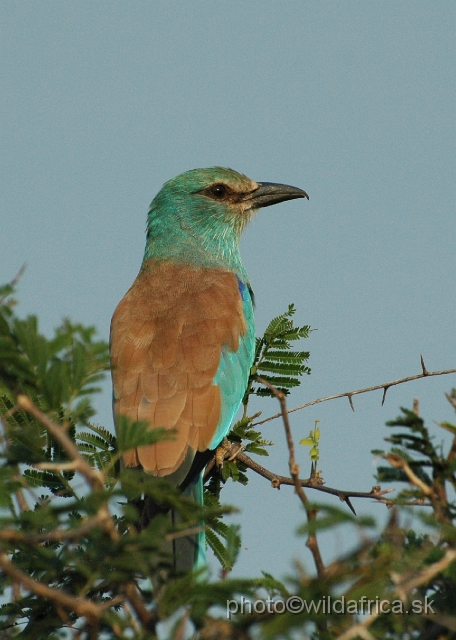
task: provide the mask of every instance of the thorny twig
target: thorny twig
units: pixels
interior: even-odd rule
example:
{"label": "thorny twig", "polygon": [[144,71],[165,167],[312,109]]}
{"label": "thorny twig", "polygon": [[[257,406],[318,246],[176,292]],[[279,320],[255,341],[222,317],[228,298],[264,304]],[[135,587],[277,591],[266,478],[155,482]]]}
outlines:
{"label": "thorny twig", "polygon": [[[456,550],[450,548],[439,561],[423,569],[415,576],[409,580],[404,579],[397,582],[394,589],[393,594],[398,596],[404,602],[408,594],[414,589],[429,582],[435,576],[443,571],[456,560]],[[376,607],[371,614],[364,618],[362,622],[353,626],[343,633],[337,636],[336,640],[351,640],[358,637],[367,638],[374,638],[368,631],[368,629],[382,612],[381,607]]]}
{"label": "thorny twig", "polygon": [[[370,498],[377,501],[391,503],[384,498],[385,495],[394,491],[394,489],[386,489],[382,490],[379,486],[375,486],[368,492],[363,492],[347,490],[342,490],[330,487],[324,486],[321,479],[316,476],[312,476],[304,480],[299,480],[300,486],[309,488],[332,495],[337,496],[341,501],[346,502],[350,498]],[[249,468],[263,477],[271,481],[272,487],[279,489],[282,485],[295,486],[295,479],[288,477],[279,475],[272,472],[255,462],[243,452],[239,452],[236,456],[237,460]],[[354,513],[352,505],[348,505]]]}
{"label": "thorny twig", "polygon": [[[320,398],[287,410],[290,413],[324,402],[344,397],[348,398],[351,407],[354,412],[354,407],[352,399],[353,396],[377,390],[383,389],[382,406],[384,403],[387,391],[390,387],[422,378],[456,373],[456,369],[452,369],[432,372],[427,371],[421,355],[421,361],[422,373],[416,375],[403,378],[393,381],[365,388]],[[278,418],[282,417],[282,413],[279,413],[252,424],[252,426],[256,426],[261,425]]]}
{"label": "thorny twig", "polygon": [[73,468],[80,472],[84,477],[91,488],[95,490],[103,490],[104,486],[102,473],[91,467],[85,459],[81,456],[76,445],[68,436],[65,429],[62,426],[55,423],[35,405],[31,399],[25,395],[21,394],[17,396],[17,405],[16,410],[20,409],[32,415],[42,424],[51,435],[66,451],[75,464]]}
{"label": "thorny twig", "polygon": [[[133,582],[127,583],[124,588],[125,596],[118,595],[104,603],[97,604],[85,598],[71,596],[61,590],[51,588],[33,579],[19,569],[10,561],[5,553],[0,553],[0,566],[11,578],[36,594],[53,602],[57,609],[61,608],[74,611],[77,615],[85,617],[91,629],[91,635],[96,638],[98,620],[106,609],[124,602],[126,597],[143,627],[148,630],[154,630],[156,616],[146,610],[136,586]],[[102,472],[92,468],[79,452],[76,446],[62,426],[53,422],[38,408],[28,396],[21,395],[17,396],[17,406],[8,413],[21,409],[34,416],[66,451],[71,459],[70,463],[58,464],[46,463],[34,466],[56,470],[74,470],[80,472],[92,490],[99,491],[104,490],[104,476]],[[81,526],[71,529],[54,531],[43,534],[27,535],[11,530],[0,531],[0,540],[24,542],[35,544],[47,541],[77,540],[87,534],[96,526],[101,526],[111,538],[113,542],[119,542],[120,536],[105,500],[99,507],[97,515],[86,520]]]}
{"label": "thorny twig", "polygon": [[[299,466],[296,462],[294,452],[294,444],[291,432],[286,404],[286,398],[284,393],[262,378],[258,378],[259,382],[269,388],[279,401],[281,406],[281,413],[283,420],[289,453],[289,467],[295,490],[303,505],[309,522],[315,520],[318,512],[310,506],[310,503],[303,489],[299,476]],[[324,575],[325,569],[319,548],[316,534],[309,532],[306,543],[312,554],[318,575],[321,579]]]}
{"label": "thorny twig", "polygon": [[86,519],[84,523],[80,526],[68,529],[58,529],[40,534],[27,534],[10,528],[6,528],[0,531],[0,540],[8,542],[19,542],[29,544],[39,544],[45,542],[60,542],[78,540],[82,538],[90,532],[96,526],[103,526],[107,516],[98,514],[96,516]]}
{"label": "thorny twig", "polygon": [[387,453],[384,457],[391,465],[392,467],[397,468],[403,470],[407,477],[410,483],[416,486],[424,495],[428,496],[432,496],[432,488],[420,479],[414,472],[409,465],[407,461],[402,458],[398,455],[393,453]]}
{"label": "thorny twig", "polygon": [[39,596],[46,598],[65,609],[74,611],[77,615],[85,617],[89,622],[93,622],[99,619],[105,610],[121,602],[123,598],[118,596],[107,602],[101,604],[97,604],[85,598],[72,596],[59,589],[55,589],[35,580],[14,565],[7,557],[5,553],[0,553],[0,566],[4,572],[16,581],[20,583],[27,589],[34,592]]}
{"label": "thorny twig", "polygon": [[[17,396],[17,406],[15,410],[20,409],[34,416],[46,429],[52,436],[67,452],[74,464],[74,469],[78,471],[85,479],[87,483],[93,490],[98,491],[104,490],[104,477],[101,472],[91,467],[89,464],[79,452],[77,447],[68,435],[65,429],[60,425],[55,423],[35,405],[31,399],[25,395],[21,394]],[[97,513],[103,518],[105,530],[114,542],[119,541],[119,535],[105,501],[100,506]]]}
{"label": "thorny twig", "polygon": [[[16,275],[9,284],[12,290],[13,289],[21,278],[25,270],[26,266],[26,264],[24,263],[17,274]],[[8,297],[9,293],[6,294],[0,298],[0,306],[4,302],[7,297]]]}

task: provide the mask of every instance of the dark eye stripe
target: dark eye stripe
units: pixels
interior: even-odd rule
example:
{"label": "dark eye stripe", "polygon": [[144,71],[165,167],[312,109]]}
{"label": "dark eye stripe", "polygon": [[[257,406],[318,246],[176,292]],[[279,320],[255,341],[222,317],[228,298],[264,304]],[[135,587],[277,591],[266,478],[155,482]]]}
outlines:
{"label": "dark eye stripe", "polygon": [[227,185],[223,183],[216,183],[198,192],[199,193],[214,200],[222,201],[226,200],[231,199],[235,200],[236,192]]}

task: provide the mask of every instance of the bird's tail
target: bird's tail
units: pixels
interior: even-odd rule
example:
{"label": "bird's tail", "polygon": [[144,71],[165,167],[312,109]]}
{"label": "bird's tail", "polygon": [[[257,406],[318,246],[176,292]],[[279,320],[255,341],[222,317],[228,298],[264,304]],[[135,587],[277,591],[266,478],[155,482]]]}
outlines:
{"label": "bird's tail", "polygon": [[[203,569],[206,565],[206,538],[204,530],[202,531],[173,539],[173,553],[175,568],[176,571],[183,572]],[[200,505],[204,505],[203,494],[203,472],[200,472],[188,485],[184,490],[183,495],[191,499]],[[178,524],[179,520],[179,515],[173,508],[171,515],[174,524]],[[200,526],[204,526],[203,521]]]}

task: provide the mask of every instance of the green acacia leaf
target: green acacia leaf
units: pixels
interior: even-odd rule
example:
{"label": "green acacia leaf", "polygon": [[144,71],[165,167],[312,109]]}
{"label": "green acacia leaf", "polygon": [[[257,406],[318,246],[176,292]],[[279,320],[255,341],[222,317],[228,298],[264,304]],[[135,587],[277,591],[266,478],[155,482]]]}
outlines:
{"label": "green acacia leaf", "polygon": [[138,447],[150,445],[160,441],[174,439],[175,437],[174,431],[160,428],[149,429],[147,421],[133,421],[125,416],[118,416],[116,423],[117,437],[117,444],[119,452],[124,452]]}

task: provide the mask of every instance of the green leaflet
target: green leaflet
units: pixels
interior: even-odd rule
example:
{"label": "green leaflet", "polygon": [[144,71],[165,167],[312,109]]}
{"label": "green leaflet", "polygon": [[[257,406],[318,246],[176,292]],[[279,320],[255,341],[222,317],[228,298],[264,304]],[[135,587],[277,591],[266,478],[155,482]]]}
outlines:
{"label": "green leaflet", "polygon": [[301,384],[300,377],[304,374],[310,375],[311,369],[305,364],[309,357],[309,352],[294,350],[292,343],[308,337],[311,329],[308,325],[300,327],[294,325],[292,318],[295,312],[294,304],[290,304],[286,312],[272,319],[262,337],[256,339],[256,345],[254,363],[252,367],[248,385],[244,399],[244,407],[248,402],[248,396],[252,394],[263,396],[270,396],[274,395],[271,390],[262,386],[254,386],[258,378],[262,378],[288,395],[290,389]]}
{"label": "green leaflet", "polygon": [[117,438],[117,446],[119,452],[124,452],[139,447],[153,444],[161,440],[169,439],[173,439],[174,435],[174,431],[157,428],[149,430],[147,421],[134,421],[127,417],[122,415],[117,418],[116,424]]}

